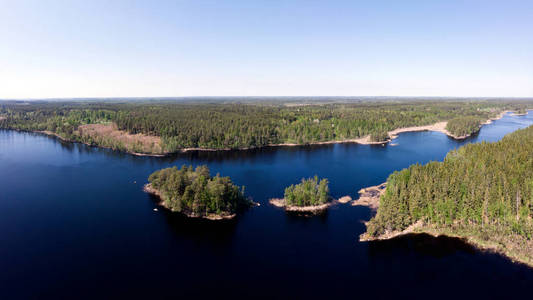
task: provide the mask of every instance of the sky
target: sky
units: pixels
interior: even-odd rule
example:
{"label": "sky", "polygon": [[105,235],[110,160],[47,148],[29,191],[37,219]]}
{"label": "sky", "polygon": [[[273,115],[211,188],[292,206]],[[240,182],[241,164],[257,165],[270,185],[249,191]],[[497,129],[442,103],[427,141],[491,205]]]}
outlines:
{"label": "sky", "polygon": [[250,0],[212,1],[104,1],[0,0],[0,99],[96,97],[265,96],[396,96],[533,97],[533,1],[452,1],[312,1],[254,1]]}

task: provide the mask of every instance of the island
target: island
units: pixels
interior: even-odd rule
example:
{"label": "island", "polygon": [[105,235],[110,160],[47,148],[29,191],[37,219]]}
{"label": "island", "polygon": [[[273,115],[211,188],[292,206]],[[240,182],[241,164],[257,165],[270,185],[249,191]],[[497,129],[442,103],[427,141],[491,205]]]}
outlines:
{"label": "island", "polygon": [[284,198],[282,199],[270,199],[269,202],[276,207],[284,207],[286,211],[290,212],[311,213],[318,213],[328,208],[332,202],[329,193],[329,184],[328,179],[319,179],[316,175],[312,178],[302,178],[301,183],[295,185],[291,185],[285,189]]}
{"label": "island", "polygon": [[380,99],[335,99],[304,99],[282,98],[251,100],[235,98],[214,101],[156,100],[122,101],[117,100],[99,101],[7,101],[0,103],[0,128],[37,132],[72,142],[76,142],[98,147],[108,148],[137,155],[161,156],[176,152],[199,151],[242,150],[265,147],[340,143],[385,144],[402,132],[428,130],[441,132],[453,138],[464,138],[478,131],[483,121],[497,118],[503,111],[515,111],[522,113],[533,106],[533,100],[510,100],[500,99],[496,101],[454,98],[443,101],[402,98]]}
{"label": "island", "polygon": [[195,168],[185,165],[178,169],[177,167],[167,168],[156,171],[149,176],[149,183],[144,186],[144,191],[157,196],[160,200],[159,204],[173,212],[178,212],[193,218],[203,218],[213,220],[221,220],[234,218],[239,210],[250,206],[254,204],[251,200],[246,198],[244,192],[244,187],[240,188],[232,183],[230,177],[222,177],[218,174],[212,178],[209,168],[204,165]]}
{"label": "island", "polygon": [[434,235],[444,235],[461,238],[481,248],[501,253],[517,261],[533,266],[533,126],[506,135],[501,141],[491,143],[469,144],[448,153],[443,162],[431,162],[424,165],[416,164],[390,175],[385,185],[361,190],[363,200],[356,200],[362,205],[377,206],[377,212],[367,224],[367,230],[359,239],[363,241],[386,239],[409,233],[428,233]]}

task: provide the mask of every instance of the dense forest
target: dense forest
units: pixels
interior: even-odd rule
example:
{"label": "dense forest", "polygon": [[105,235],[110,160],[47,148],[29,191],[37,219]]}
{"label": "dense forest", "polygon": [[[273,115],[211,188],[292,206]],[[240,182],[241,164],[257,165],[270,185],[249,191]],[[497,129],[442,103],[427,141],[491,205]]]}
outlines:
{"label": "dense forest", "polygon": [[239,208],[249,205],[250,201],[245,198],[244,193],[244,187],[241,189],[233,184],[229,177],[211,176],[208,166],[199,166],[195,169],[191,166],[183,166],[179,170],[175,167],[163,169],[156,171],[149,176],[149,181],[152,187],[160,193],[165,206],[171,210],[184,213],[190,216],[206,216],[213,214],[222,216],[234,214]]}
{"label": "dense forest", "polygon": [[[473,128],[468,120],[485,120],[503,110],[522,110],[533,107],[533,101],[409,101],[329,103],[272,103],[252,102],[242,103],[157,101],[123,102],[29,102],[13,101],[0,103],[0,128],[34,131],[45,131],[56,134],[65,139],[132,152],[153,153],[169,153],[188,148],[237,149],[287,143],[304,144],[308,143],[359,138],[370,135],[372,141],[382,141],[388,138],[387,132],[396,128],[431,124],[460,117],[470,117],[449,126],[452,132],[466,132]],[[148,144],[135,140],[130,144],[127,139],[119,140],[112,136],[84,134],[80,127],[87,124],[99,124],[115,127],[122,132],[152,136],[159,139]]]}
{"label": "dense forest", "polygon": [[[478,235],[485,240],[531,240],[533,233],[533,125],[505,136],[501,141],[493,143],[470,144],[450,152],[443,162],[431,162],[425,165],[417,164],[401,171],[394,172],[388,179],[385,193],[381,196],[379,208],[376,215],[368,224],[367,233],[371,236],[378,236],[388,232],[404,230],[409,226],[418,222],[438,228],[447,228],[455,232],[468,231],[470,235]],[[526,247],[518,246],[517,251],[525,251]]]}
{"label": "dense forest", "polygon": [[458,117],[452,119],[448,121],[446,128],[451,134],[458,137],[467,136],[480,130],[481,124],[483,122],[482,118],[477,117],[473,116],[464,116]]}
{"label": "dense forest", "polygon": [[300,207],[309,206],[314,206],[324,204],[328,201],[329,197],[329,183],[327,179],[321,179],[320,181],[316,175],[315,177],[301,180],[301,183],[287,187],[285,190],[284,197],[287,206],[296,206]]}

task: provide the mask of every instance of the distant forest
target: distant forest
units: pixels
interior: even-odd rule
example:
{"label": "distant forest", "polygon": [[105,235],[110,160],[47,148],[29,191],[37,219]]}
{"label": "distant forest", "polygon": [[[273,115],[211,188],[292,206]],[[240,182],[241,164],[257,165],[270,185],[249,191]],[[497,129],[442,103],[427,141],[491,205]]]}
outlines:
{"label": "distant forest", "polygon": [[66,139],[131,151],[113,140],[96,139],[82,135],[78,129],[81,124],[115,124],[117,129],[133,134],[140,133],[161,138],[159,150],[142,149],[138,152],[175,152],[185,148],[231,149],[257,147],[273,144],[291,143],[302,144],[327,141],[353,139],[370,135],[372,141],[382,141],[388,138],[387,132],[400,127],[426,125],[441,121],[465,117],[450,125],[448,130],[457,135],[462,135],[477,130],[480,120],[485,120],[503,110],[515,110],[523,112],[527,108],[533,108],[533,101],[404,101],[381,102],[310,103],[248,102],[244,103],[228,102],[185,102],[169,101],[97,102],[93,101],[79,102],[20,102],[12,101],[0,103],[0,128],[34,131],[46,131],[54,133]]}

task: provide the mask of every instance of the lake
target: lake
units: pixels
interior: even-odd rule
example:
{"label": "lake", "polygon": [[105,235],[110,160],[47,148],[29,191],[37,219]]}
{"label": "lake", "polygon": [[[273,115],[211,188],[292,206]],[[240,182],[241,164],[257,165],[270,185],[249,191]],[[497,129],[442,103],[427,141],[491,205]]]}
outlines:
{"label": "lake", "polygon": [[[495,254],[478,251],[457,239],[416,235],[381,242],[361,243],[357,237],[365,231],[364,222],[372,216],[368,209],[347,204],[334,206],[322,215],[311,217],[294,216],[268,204],[268,199],[283,196],[284,187],[315,174],[329,179],[332,197],[349,195],[356,199],[358,189],[384,182],[390,173],[416,163],[443,160],[447,152],[466,143],[485,141],[492,142],[517,129],[533,124],[533,110],[526,116],[506,116],[482,128],[478,134],[464,141],[455,141],[438,132],[405,132],[392,142],[397,146],[376,146],[345,144],[267,148],[245,151],[211,152],[194,152],[164,157],[139,157],[113,151],[64,142],[39,134],[0,130],[0,298],[147,298],[228,296],[237,297],[319,298],[376,296],[380,298],[395,297],[424,297],[441,298],[458,297],[493,298],[529,294],[533,280],[533,270]],[[262,206],[249,209],[234,220],[221,222],[188,219],[161,209],[154,211],[157,206],[153,198],[141,190],[149,175],[157,169],[185,164],[207,164],[213,173],[231,177],[235,183],[246,187],[246,193]]]}

